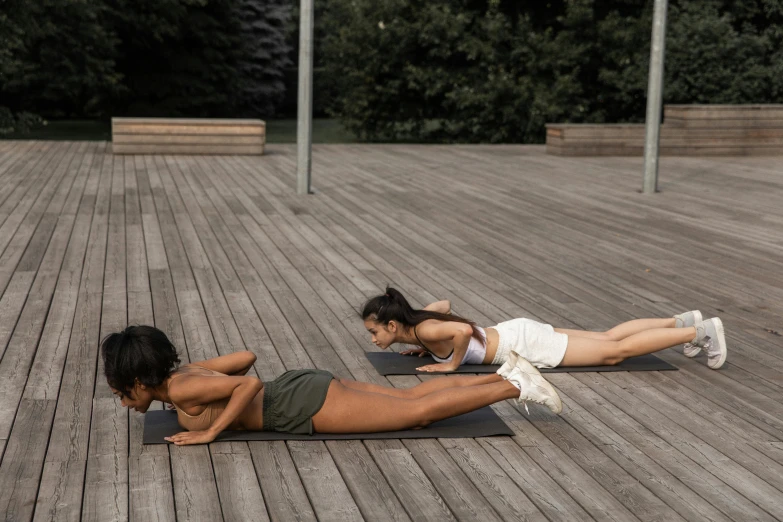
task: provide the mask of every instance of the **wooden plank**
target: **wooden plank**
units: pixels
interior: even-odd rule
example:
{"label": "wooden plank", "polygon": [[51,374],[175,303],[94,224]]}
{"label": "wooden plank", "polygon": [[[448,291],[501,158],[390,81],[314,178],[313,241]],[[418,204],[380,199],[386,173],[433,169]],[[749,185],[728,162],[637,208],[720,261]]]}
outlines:
{"label": "wooden plank", "polygon": [[[61,383],[62,371],[73,322],[82,264],[90,220],[89,214],[82,213],[72,233],[76,217],[73,206],[78,205],[87,176],[86,169],[79,169],[79,174],[69,194],[47,252],[61,250],[64,243],[68,246],[43,330],[27,382],[24,386],[23,400],[40,401],[51,403],[32,425],[15,424],[11,434],[11,440],[18,438],[33,441],[41,437],[41,425],[51,425],[55,414],[55,403]],[[46,453],[46,441],[27,451],[15,473],[40,476]],[[41,499],[44,510],[48,507],[37,486],[29,490],[17,489],[14,496],[23,504],[32,507],[37,496]],[[27,407],[20,403],[20,408]]]}
{"label": "wooden plank", "polygon": [[[86,474],[84,478],[84,495],[82,503],[82,519],[94,520],[127,519],[129,511],[128,500],[128,482],[129,464],[127,456],[128,436],[127,411],[114,398],[93,398],[93,420],[90,426],[90,440]],[[105,517],[113,514],[112,518]]]}
{"label": "wooden plank", "polygon": [[[55,400],[28,399],[23,398],[18,405],[18,414],[14,424],[15,429],[10,434],[0,467],[0,510],[7,520],[29,520],[32,516],[36,494],[39,488],[41,468],[38,464],[45,452],[48,441],[48,432],[40,428],[40,418],[52,418],[55,406]],[[30,459],[35,461],[30,466]]]}
{"label": "wooden plank", "polygon": [[[598,520],[640,520],[629,509],[608,491],[590,474],[569,457],[570,453],[565,453],[553,444],[527,419],[520,420],[519,412],[507,404],[493,407],[509,425],[513,425],[516,433],[519,429],[519,433],[513,438],[513,442],[489,440],[487,442],[504,456],[509,455],[516,460],[526,461],[531,460],[536,464],[528,469],[516,469],[512,477],[524,483],[534,478],[538,479],[543,474],[538,470],[544,470],[543,483],[553,481],[592,517]],[[532,497],[547,501],[553,496],[557,497],[557,488],[548,495],[537,494]]]}
{"label": "wooden plank", "polygon": [[450,511],[446,502],[440,495],[411,454],[399,441],[385,440],[367,440],[365,444],[387,481],[394,489],[404,508],[413,520],[456,520],[454,514]]}
{"label": "wooden plank", "polygon": [[198,126],[235,126],[239,125],[256,126],[263,126],[265,122],[259,119],[245,119],[196,118],[142,118],[120,117],[112,117],[112,123],[119,125],[149,125],[153,126],[162,124],[169,125]]}
{"label": "wooden plank", "polygon": [[[214,245],[208,234],[209,226],[203,221],[193,221],[187,210],[192,204],[186,205],[173,182],[173,178],[180,175],[178,163],[165,161],[168,172],[160,177],[161,185],[172,211],[184,250],[187,255],[207,320],[216,351],[205,355],[209,357],[245,350],[245,345],[227,303],[222,289],[212,266],[213,261],[217,266],[219,273],[222,266],[224,272],[231,271],[230,265],[219,248],[210,248],[214,255],[222,254],[223,259],[217,258],[211,260],[203,243]],[[234,273],[223,277],[223,282],[228,286],[227,290],[239,291],[242,287],[237,282]],[[204,239],[200,238],[196,228],[198,226],[204,233]]]}
{"label": "wooden plank", "polygon": [[81,511],[86,463],[88,455],[88,441],[93,389],[96,367],[95,349],[99,340],[101,294],[88,291],[97,277],[100,285],[103,277],[107,222],[99,217],[98,193],[108,194],[109,176],[99,176],[101,165],[106,156],[101,145],[89,165],[89,177],[83,193],[79,214],[93,217],[89,232],[72,332],[51,434],[51,442],[47,450],[41,489],[38,496],[35,516],[36,520],[79,519]]}
{"label": "wooden plank", "polygon": [[284,441],[256,441],[248,443],[261,487],[263,492],[271,520],[306,522],[317,520],[314,512]]}
{"label": "wooden plank", "polygon": [[0,144],[0,179],[7,181],[13,177],[9,174],[13,167],[26,159],[30,157],[29,152],[37,143],[30,141],[26,141],[19,145],[14,145],[9,141],[5,141]]}
{"label": "wooden plank", "polygon": [[330,455],[323,442],[289,441],[287,445],[293,462],[297,469],[318,521],[338,521],[364,520]]}
{"label": "wooden plank", "polygon": [[361,441],[327,441],[326,445],[338,469],[362,515],[367,520],[388,521],[405,521],[410,519],[393,490],[383,477],[382,473]]}
{"label": "wooden plank", "polygon": [[[537,409],[531,412],[531,419],[547,438],[554,441],[559,448],[565,452],[592,477],[611,493],[641,520],[655,520],[662,515],[667,519],[680,519],[679,514],[652,493],[641,483],[636,482],[633,477],[600,451],[597,444],[593,444],[559,417],[554,420],[549,412],[542,413]],[[608,442],[604,439],[601,444]]]}
{"label": "wooden plank", "polygon": [[213,135],[164,135],[160,136],[146,134],[142,135],[116,135],[112,142],[115,148],[121,145],[185,145],[212,146],[223,145],[227,146],[238,145],[258,145],[263,146],[265,142],[264,135],[239,135],[235,136]]}
{"label": "wooden plank", "polygon": [[[776,518],[781,516],[781,507],[770,499],[776,490],[753,472],[746,469],[709,445],[691,432],[678,426],[666,418],[666,416],[640,401],[635,401],[630,398],[627,390],[622,389],[604,378],[589,377],[585,375],[575,377],[638,422],[658,435],[698,464]],[[594,378],[599,383],[594,383]]]}
{"label": "wooden plank", "polygon": [[[746,468],[751,470],[768,484],[783,490],[783,465],[771,459],[752,448],[746,446],[747,442],[735,434],[737,430],[733,430],[716,419],[709,417],[694,405],[690,409],[660,392],[655,388],[647,386],[636,386],[628,392],[638,399],[643,401],[662,413],[687,430],[699,433],[702,441],[708,443],[711,447],[729,457]],[[610,381],[626,386],[627,375],[607,377]]]}
{"label": "wooden plank", "polygon": [[465,444],[474,445],[478,444],[489,456],[495,460],[510,480],[520,488],[520,494],[506,499],[507,504],[515,501],[524,504],[528,499],[545,515],[551,520],[572,520],[577,521],[588,520],[592,518],[578,502],[569,494],[569,490],[564,490],[517,445],[507,438],[488,438],[474,441],[458,439],[448,442],[451,452],[458,448],[463,453],[461,446]]}
{"label": "wooden plank", "polygon": [[[733,146],[676,146],[668,145],[660,147],[659,152],[661,156],[777,156],[781,154],[781,146],[745,146],[741,145]],[[563,156],[639,156],[643,154],[643,147],[632,145],[602,145],[554,147],[547,146],[547,154]]]}
{"label": "wooden plank", "polygon": [[663,126],[670,129],[676,128],[700,131],[716,128],[716,121],[720,121],[720,128],[728,130],[732,129],[745,130],[757,130],[762,131],[768,129],[780,129],[783,125],[783,120],[779,119],[722,119],[718,120],[710,119],[679,119],[674,116],[664,121]]}
{"label": "wooden plank", "polygon": [[0,227],[0,250],[4,250],[0,258],[0,288],[5,288],[13,273],[17,268],[18,263],[26,248],[41,216],[40,204],[35,203],[47,195],[40,192],[42,183],[45,191],[50,183],[55,183],[60,180],[51,177],[53,172],[59,172],[63,169],[53,168],[49,171],[47,166],[55,158],[59,157],[56,153],[56,149],[52,149],[51,154],[45,156],[46,160],[40,164],[41,171],[49,174],[37,173],[26,176],[27,183],[23,182],[14,190],[0,208],[0,215],[4,215],[5,219]]}
{"label": "wooden plank", "polygon": [[[142,441],[144,416],[130,411],[129,455],[129,500],[131,520],[145,520],[172,521],[176,519],[174,497],[171,473],[171,461],[167,446],[160,445],[144,445]],[[126,157],[124,162],[125,178],[124,194],[126,241],[126,270],[128,309],[128,324],[155,324],[145,240],[141,212],[141,206],[137,178],[137,169],[143,168],[143,159]]]}
{"label": "wooden plank", "polygon": [[[128,517],[129,479],[128,457],[129,435],[129,412],[112,393],[105,379],[102,361],[99,357],[94,392],[92,420],[90,426],[90,441],[83,504],[83,517],[98,520],[123,519]],[[100,335],[101,339],[113,332],[119,331],[127,327],[127,289],[125,241],[124,166],[121,158],[111,157],[111,163],[105,166],[110,169],[110,182],[108,193],[104,191],[102,195],[108,199],[108,233],[104,268]],[[107,496],[120,497],[114,502],[104,502]]]}
{"label": "wooden plank", "polygon": [[0,178],[3,182],[0,188],[0,224],[4,222],[13,207],[20,202],[15,197],[9,200],[9,196],[16,191],[18,187],[31,182],[30,177],[34,178],[41,175],[40,169],[34,169],[35,162],[40,162],[48,156],[43,152],[49,147],[41,146],[34,147],[20,147],[11,153],[5,155],[5,167]]}
{"label": "wooden plank", "polygon": [[149,454],[137,456],[130,456],[128,461],[130,492],[129,503],[130,509],[129,520],[170,521],[176,520],[175,516],[171,477],[170,459],[166,456],[157,456]]}
{"label": "wooden plank", "polygon": [[[558,375],[555,383],[560,391],[561,398],[570,405],[565,418],[569,423],[593,440],[603,440],[608,444],[596,446],[686,519],[735,520],[739,511],[763,518],[768,516],[724,484],[714,478],[686,457],[618,411],[606,408],[599,397],[567,375]],[[595,401],[585,400],[585,408],[571,397],[593,397]],[[592,416],[594,410],[599,410],[601,415]],[[722,509],[724,513],[719,512],[716,506]],[[608,417],[612,420],[604,425]]]}
{"label": "wooden plank", "polygon": [[192,155],[196,154],[217,155],[262,155],[264,151],[264,145],[213,145],[179,144],[130,144],[114,143],[111,150],[115,154],[181,154]]}
{"label": "wooden plank", "polygon": [[222,510],[217,489],[217,484],[207,445],[193,446],[171,447],[171,460],[176,506],[176,520],[223,520]]}
{"label": "wooden plank", "polygon": [[250,451],[246,442],[237,443],[218,443],[210,446],[218,490],[220,494],[223,516],[225,520],[250,520],[262,522],[270,520],[268,515],[260,485],[254,469]]}
{"label": "wooden plank", "polygon": [[[67,170],[73,152],[69,150],[63,162],[53,173],[51,181],[41,192],[32,209],[23,222],[30,230],[29,243],[21,255],[17,268],[20,272],[38,271],[29,290],[30,297],[24,305],[16,326],[0,363],[0,438],[6,439],[11,431],[14,419],[45,322],[47,312],[56,284],[58,271],[63,258],[67,238],[64,227],[60,228],[52,247],[48,248],[57,220],[57,214],[60,210],[76,173],[75,169]],[[59,187],[62,191],[59,196],[54,191]]]}
{"label": "wooden plank", "polygon": [[[246,309],[246,298],[236,291],[228,293],[229,303],[240,302],[235,305],[234,314],[240,318],[248,317],[244,323],[246,332],[250,330],[253,341],[246,346],[257,353],[264,364],[258,371],[260,376],[265,379],[270,379],[280,374],[287,368],[301,368],[311,366],[310,360],[267,286],[270,282],[279,277],[271,266],[265,261],[263,251],[254,248],[248,236],[240,235],[234,241],[232,230],[238,230],[241,225],[230,211],[226,211],[220,206],[221,200],[209,187],[206,192],[211,196],[209,203],[203,198],[204,190],[189,176],[190,185],[201,203],[201,207],[223,250],[230,260],[245,288],[254,310]],[[248,325],[254,311],[263,323],[255,326]],[[269,342],[263,334],[264,330],[268,332]],[[245,254],[244,249],[249,249],[250,256]],[[204,228],[204,234],[208,234],[208,229]],[[213,202],[218,206],[212,207]]]}
{"label": "wooden plank", "polygon": [[[754,138],[780,138],[783,134],[783,124],[779,127],[744,127],[726,128],[714,123],[710,128],[679,128],[662,125],[660,139],[667,144],[680,145],[698,145],[701,140],[708,140],[729,139],[736,140],[738,144],[759,144]],[[572,129],[571,127],[559,130],[560,136],[548,135],[548,144],[559,146],[599,144],[612,144],[616,142],[635,144],[644,140],[644,133],[622,128],[580,128]]]}
{"label": "wooden plank", "polygon": [[[354,378],[379,381],[377,373],[369,369],[365,361],[358,360],[355,356],[345,352],[345,340],[350,337],[336,325],[337,321],[305,278],[298,272],[290,259],[281,252],[280,248],[286,248],[288,240],[271,227],[260,228],[259,219],[263,225],[266,221],[248,197],[244,189],[232,188],[234,195],[248,208],[248,214],[238,216],[246,232],[256,242],[256,248],[245,252],[254,264],[261,253],[260,261],[267,258],[280,276],[269,279],[267,285],[275,284],[274,288],[269,287],[282,309],[290,309],[288,317],[296,317],[298,328],[297,334],[317,368],[326,369],[339,376],[348,376],[347,367]],[[338,356],[335,349],[342,349],[345,356]],[[216,185],[221,184],[222,180],[213,179]],[[318,324],[313,319],[319,319]],[[249,213],[255,213],[252,217]]]}
{"label": "wooden plank", "polygon": [[696,104],[690,105],[666,104],[664,107],[664,120],[668,117],[675,117],[685,119],[726,119],[730,118],[737,119],[741,118],[746,119],[777,119],[783,121],[783,105],[779,104],[746,104],[728,105]]}
{"label": "wooden plank", "polygon": [[[508,505],[501,504],[496,506],[486,499],[480,490],[451,458],[449,454],[437,440],[414,440],[402,441],[405,446],[444,499],[455,517],[461,520],[500,520],[512,515]],[[517,511],[512,518],[527,520],[541,520],[546,519],[531,505],[523,505],[521,510]],[[497,511],[499,507],[505,508],[501,512]]]}
{"label": "wooden plank", "polygon": [[[149,224],[153,229],[159,228],[170,270],[161,268],[150,274],[156,325],[163,328],[181,352],[180,358],[185,362],[200,360],[218,355],[197,289],[192,270],[176,227],[176,223],[160,179],[166,172],[165,165],[148,156],[144,161],[148,171],[137,177],[142,205],[142,213],[150,212],[157,215],[157,228],[154,217],[145,222],[145,227]],[[194,517],[218,520],[222,518],[216,481],[207,449],[203,447],[171,447],[172,476],[177,519]]]}

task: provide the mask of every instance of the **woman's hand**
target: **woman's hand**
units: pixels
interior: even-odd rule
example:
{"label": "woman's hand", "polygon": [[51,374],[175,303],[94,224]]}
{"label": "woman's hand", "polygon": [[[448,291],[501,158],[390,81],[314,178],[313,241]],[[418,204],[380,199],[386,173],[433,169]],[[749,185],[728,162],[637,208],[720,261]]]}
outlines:
{"label": "woman's hand", "polygon": [[427,353],[427,351],[423,349],[408,349],[410,350],[405,350],[400,352],[399,351],[400,355],[418,355],[418,357],[424,357]]}
{"label": "woman's hand", "polygon": [[171,442],[178,446],[182,445],[205,444],[214,441],[217,435],[211,431],[184,431],[176,434],[170,437],[165,437],[164,440]]}
{"label": "woman's hand", "polygon": [[439,364],[434,364],[422,366],[417,368],[418,371],[431,372],[450,372],[456,370],[459,366],[452,363],[437,363]]}

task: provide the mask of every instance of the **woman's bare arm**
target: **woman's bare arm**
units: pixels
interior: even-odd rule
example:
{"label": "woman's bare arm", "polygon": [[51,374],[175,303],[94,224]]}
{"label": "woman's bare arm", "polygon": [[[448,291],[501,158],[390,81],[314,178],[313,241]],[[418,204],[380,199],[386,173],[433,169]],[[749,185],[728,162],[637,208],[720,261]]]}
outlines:
{"label": "woman's bare arm", "polygon": [[420,338],[424,341],[434,342],[443,341],[453,341],[452,361],[427,365],[417,368],[419,371],[452,371],[456,369],[461,365],[467,351],[472,333],[472,327],[466,323],[452,322],[441,322],[425,325],[419,332]]}
{"label": "woman's bare arm", "polygon": [[424,310],[431,311],[439,313],[447,314],[451,313],[451,305],[449,300],[442,300],[440,301],[434,302],[428,305],[423,308]]}
{"label": "woman's bare arm", "polygon": [[191,364],[229,375],[245,375],[256,361],[256,355],[249,351],[242,351],[193,363]]}
{"label": "woman's bare arm", "polygon": [[263,382],[256,377],[240,376],[204,376],[192,375],[177,379],[174,385],[169,387],[169,393],[170,399],[182,408],[186,408],[198,405],[205,405],[228,398],[229,400],[224,410],[207,430],[194,432],[181,432],[167,439],[179,445],[211,442],[221,432],[233,423],[263,388]]}

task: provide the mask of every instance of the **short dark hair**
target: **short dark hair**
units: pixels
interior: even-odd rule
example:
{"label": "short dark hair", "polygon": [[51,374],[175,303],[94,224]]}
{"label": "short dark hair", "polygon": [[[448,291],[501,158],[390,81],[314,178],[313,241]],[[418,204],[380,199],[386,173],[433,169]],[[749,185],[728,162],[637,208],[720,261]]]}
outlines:
{"label": "short dark hair", "polygon": [[170,375],[180,362],[175,348],[163,331],[151,326],[137,325],[128,327],[121,331],[107,335],[101,343],[101,351],[106,379],[109,385],[127,396],[134,387],[136,380],[148,387],[157,387]]}

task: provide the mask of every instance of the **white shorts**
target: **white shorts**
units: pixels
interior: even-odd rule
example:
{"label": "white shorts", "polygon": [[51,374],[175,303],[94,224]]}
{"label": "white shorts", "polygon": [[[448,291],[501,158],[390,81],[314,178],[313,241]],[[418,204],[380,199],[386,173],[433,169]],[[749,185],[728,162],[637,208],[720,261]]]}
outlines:
{"label": "white shorts", "polygon": [[503,364],[507,359],[510,351],[514,351],[527,360],[534,366],[538,368],[552,368],[558,366],[562,361],[566,352],[568,338],[566,334],[555,332],[553,326],[524,318],[519,318],[500,323],[492,328],[497,329],[499,336],[498,348],[492,363],[494,365]]}

